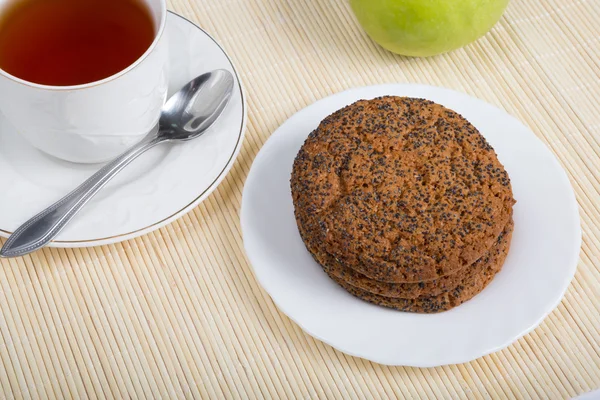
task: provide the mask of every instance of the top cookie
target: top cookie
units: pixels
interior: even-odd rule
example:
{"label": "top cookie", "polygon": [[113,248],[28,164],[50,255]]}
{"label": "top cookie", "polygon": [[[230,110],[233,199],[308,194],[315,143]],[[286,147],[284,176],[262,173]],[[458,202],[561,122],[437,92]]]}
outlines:
{"label": "top cookie", "polygon": [[509,178],[492,148],[474,126],[457,113],[431,101],[415,98],[383,97],[371,100],[361,100],[330,115],[308,137],[294,161],[291,186],[296,218],[306,245],[310,252],[325,252],[368,277],[387,282],[414,282],[431,280],[449,274],[474,262],[491,247],[509,220],[514,202]]}

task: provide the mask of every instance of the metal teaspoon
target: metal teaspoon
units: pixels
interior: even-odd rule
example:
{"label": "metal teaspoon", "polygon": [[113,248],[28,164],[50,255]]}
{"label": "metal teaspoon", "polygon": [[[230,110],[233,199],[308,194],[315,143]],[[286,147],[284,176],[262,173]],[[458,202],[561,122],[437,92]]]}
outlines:
{"label": "metal teaspoon", "polygon": [[106,165],[77,188],[57,202],[32,218],[16,230],[9,238],[0,251],[0,257],[16,257],[26,255],[43,247],[53,240],[72,219],[86,204],[95,195],[115,176],[124,168],[143,153],[159,144],[167,142],[191,140],[201,136],[219,117],[231,98],[234,82],[232,74],[225,70],[216,70],[197,77],[170,98],[162,108],[158,126],[139,143]]}

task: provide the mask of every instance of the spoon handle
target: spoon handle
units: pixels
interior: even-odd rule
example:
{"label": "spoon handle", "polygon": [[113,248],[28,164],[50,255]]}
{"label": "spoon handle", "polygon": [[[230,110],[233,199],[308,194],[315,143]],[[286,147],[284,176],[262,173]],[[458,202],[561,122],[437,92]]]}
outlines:
{"label": "spoon handle", "polygon": [[115,176],[125,167],[142,154],[151,148],[164,141],[154,131],[148,135],[140,142],[107,164],[79,186],[60,200],[55,203],[26,222],[11,235],[0,251],[0,257],[16,257],[26,255],[43,247],[53,240],[67,224],[86,204],[92,198]]}

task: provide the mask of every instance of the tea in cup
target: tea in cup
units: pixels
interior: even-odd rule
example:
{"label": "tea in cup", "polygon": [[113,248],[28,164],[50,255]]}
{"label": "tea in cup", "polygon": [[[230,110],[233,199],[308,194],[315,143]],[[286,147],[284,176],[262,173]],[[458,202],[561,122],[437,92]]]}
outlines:
{"label": "tea in cup", "polygon": [[33,146],[55,157],[74,162],[91,163],[105,161],[117,155],[138,141],[155,126],[167,94],[167,77],[168,57],[166,40],[162,38],[166,21],[166,0],[0,0],[0,111]]}

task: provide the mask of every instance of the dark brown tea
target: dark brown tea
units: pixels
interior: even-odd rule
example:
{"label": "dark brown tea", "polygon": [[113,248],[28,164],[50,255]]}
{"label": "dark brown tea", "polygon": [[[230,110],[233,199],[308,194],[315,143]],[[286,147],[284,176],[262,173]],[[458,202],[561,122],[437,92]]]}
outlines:
{"label": "dark brown tea", "polygon": [[153,42],[155,35],[155,25],[149,9],[141,0],[15,0],[0,10],[0,69],[29,82],[57,86],[67,86],[89,83],[106,78],[125,69],[143,55]]}

